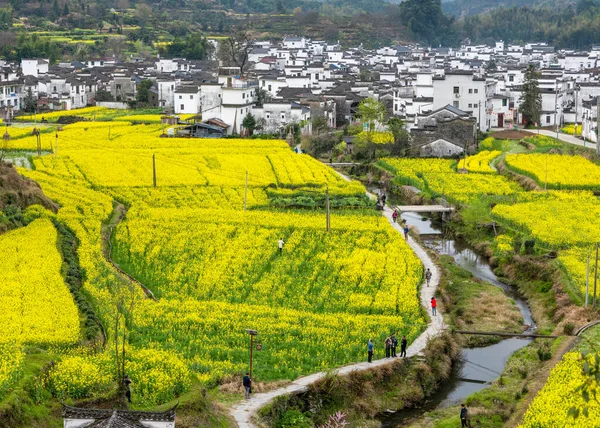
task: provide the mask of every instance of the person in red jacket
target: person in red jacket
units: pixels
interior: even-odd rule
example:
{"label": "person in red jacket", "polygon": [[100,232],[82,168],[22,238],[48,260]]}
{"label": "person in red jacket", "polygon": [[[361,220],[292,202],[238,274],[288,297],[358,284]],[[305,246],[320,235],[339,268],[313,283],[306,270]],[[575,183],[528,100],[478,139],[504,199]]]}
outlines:
{"label": "person in red jacket", "polygon": [[435,297],[433,297],[431,299],[431,303],[433,317],[437,315],[437,309],[436,311],[437,305],[437,303]]}

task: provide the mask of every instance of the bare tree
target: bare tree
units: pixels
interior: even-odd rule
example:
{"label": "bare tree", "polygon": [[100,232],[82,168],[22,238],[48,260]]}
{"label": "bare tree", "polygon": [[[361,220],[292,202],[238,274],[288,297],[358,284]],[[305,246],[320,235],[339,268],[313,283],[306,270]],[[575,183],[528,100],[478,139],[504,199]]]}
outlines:
{"label": "bare tree", "polygon": [[241,76],[244,76],[247,66],[249,54],[252,48],[250,32],[245,29],[239,29],[226,39],[220,42],[217,55],[219,60],[223,61],[224,65],[239,67]]}

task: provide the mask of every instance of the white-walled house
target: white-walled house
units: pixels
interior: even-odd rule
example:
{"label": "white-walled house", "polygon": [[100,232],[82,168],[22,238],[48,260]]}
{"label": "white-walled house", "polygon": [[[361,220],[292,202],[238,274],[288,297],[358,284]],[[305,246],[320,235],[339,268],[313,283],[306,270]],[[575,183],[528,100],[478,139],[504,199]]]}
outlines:
{"label": "white-walled house", "polygon": [[182,86],[174,90],[174,114],[196,114],[201,112],[201,100],[200,89],[196,86],[186,87]]}
{"label": "white-walled house", "polygon": [[251,112],[259,123],[265,124],[261,132],[272,133],[281,132],[288,124],[293,123],[303,124],[302,132],[310,132],[311,122],[311,111],[309,107],[303,106],[296,102],[292,102],[284,100],[274,100],[264,103],[262,107],[254,106]]}
{"label": "white-walled house", "polygon": [[295,37],[284,37],[283,41],[282,43],[285,48],[290,49],[305,49],[307,46],[307,39],[303,37],[297,37],[293,36]]}
{"label": "white-walled house", "polygon": [[42,74],[48,74],[49,59],[21,59],[21,70],[23,75],[25,76],[29,75],[37,77]]}
{"label": "white-walled house", "polygon": [[486,117],[487,111],[487,96],[486,79],[480,76],[475,75],[470,71],[462,71],[455,70],[447,72],[442,76],[434,76],[433,81],[434,90],[433,97],[433,110],[445,107],[447,105],[451,105],[457,108],[470,113],[477,118],[479,129],[485,132],[488,128],[488,121]]}
{"label": "white-walled house", "polygon": [[0,117],[8,118],[10,116],[12,111],[20,110],[22,103],[22,98],[27,95],[24,92],[24,84],[18,79],[17,72],[9,67],[2,67],[0,70]]}
{"label": "white-walled house", "polygon": [[288,87],[287,81],[285,77],[276,77],[268,75],[264,76],[259,76],[258,81],[260,88],[267,91],[271,96],[275,97],[281,88]]}
{"label": "white-walled house", "polygon": [[174,92],[178,83],[176,79],[159,78],[155,83],[158,95],[158,106],[166,108],[172,108],[174,104]]}

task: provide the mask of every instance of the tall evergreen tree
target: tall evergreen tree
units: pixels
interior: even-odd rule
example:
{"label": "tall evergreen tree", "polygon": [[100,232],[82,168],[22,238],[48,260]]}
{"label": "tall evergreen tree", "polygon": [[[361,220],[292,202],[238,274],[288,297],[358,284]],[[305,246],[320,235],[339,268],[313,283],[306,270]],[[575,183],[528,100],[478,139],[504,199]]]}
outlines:
{"label": "tall evergreen tree", "polygon": [[542,99],[538,82],[539,74],[531,63],[528,67],[524,77],[525,79],[522,88],[522,93],[519,100],[520,102],[519,109],[523,116],[524,121],[527,125],[531,125],[539,121],[542,108]]}

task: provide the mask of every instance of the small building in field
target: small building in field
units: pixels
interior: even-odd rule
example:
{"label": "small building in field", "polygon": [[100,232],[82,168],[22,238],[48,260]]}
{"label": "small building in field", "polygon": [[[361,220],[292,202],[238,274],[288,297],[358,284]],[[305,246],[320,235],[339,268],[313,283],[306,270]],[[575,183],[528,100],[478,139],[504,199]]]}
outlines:
{"label": "small building in field", "polygon": [[163,412],[152,412],[125,410],[97,409],[79,408],[63,405],[63,416],[64,428],[175,428],[175,410],[177,406]]}
{"label": "small building in field", "polygon": [[222,138],[225,134],[225,130],[220,127],[206,123],[195,123],[178,130],[177,133],[178,136],[190,137],[199,138]]}

